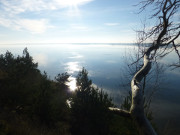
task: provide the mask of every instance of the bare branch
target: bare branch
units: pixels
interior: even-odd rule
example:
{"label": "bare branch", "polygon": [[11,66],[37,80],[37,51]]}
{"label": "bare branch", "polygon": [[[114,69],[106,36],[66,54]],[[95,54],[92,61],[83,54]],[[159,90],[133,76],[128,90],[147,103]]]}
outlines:
{"label": "bare branch", "polygon": [[169,66],[174,68],[171,69],[173,70],[177,68],[180,68],[180,64],[173,64]]}
{"label": "bare branch", "polygon": [[134,62],[127,66],[135,65],[134,64],[141,60],[144,56],[145,55],[142,56],[139,58]]}
{"label": "bare branch", "polygon": [[173,41],[173,46],[177,55],[178,55],[179,59],[179,64],[180,62],[180,55],[178,50],[175,44],[174,43]]}
{"label": "bare branch", "polygon": [[115,114],[119,115],[120,116],[126,117],[131,119],[131,116],[129,111],[123,110],[122,109],[109,107],[109,110]]}
{"label": "bare branch", "polygon": [[[177,12],[177,10],[180,5],[180,1],[174,0],[146,0],[139,3],[142,5],[140,9],[141,13],[147,6],[154,4],[155,6],[155,12],[152,16],[152,17],[156,17],[159,21],[159,23],[146,32],[146,28],[139,32],[139,35],[141,35],[140,40],[140,44],[141,44],[151,37],[154,37],[155,39],[151,45],[151,46],[147,47],[147,49],[142,56],[143,56],[144,60],[144,63],[141,69],[138,70],[134,76],[131,82],[132,99],[132,103],[130,111],[131,116],[137,125],[140,134],[143,135],[156,135],[156,133],[144,114],[144,109],[143,102],[144,104],[143,95],[143,89],[141,89],[140,84],[143,78],[144,80],[146,76],[150,72],[151,68],[152,60],[157,58],[158,56],[162,57],[166,56],[169,52],[165,51],[167,50],[169,45],[172,44],[173,47],[179,58],[179,62],[180,64],[180,56],[179,52],[175,43],[175,41],[180,35],[180,26],[178,25],[173,24],[173,18],[172,20],[173,15]],[[160,54],[157,54],[157,50],[161,50],[160,49],[164,50]],[[134,62],[139,62],[139,58],[138,60]],[[179,65],[175,66],[180,67]]]}

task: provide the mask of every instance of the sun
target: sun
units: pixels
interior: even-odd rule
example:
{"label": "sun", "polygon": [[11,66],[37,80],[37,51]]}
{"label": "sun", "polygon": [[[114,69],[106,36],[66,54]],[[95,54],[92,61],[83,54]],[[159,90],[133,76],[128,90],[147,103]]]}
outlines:
{"label": "sun", "polygon": [[92,0],[55,0],[57,4],[63,8],[66,8],[67,10],[67,15],[70,16],[81,16],[81,12],[79,7],[89,2],[94,1]]}
{"label": "sun", "polygon": [[84,4],[90,0],[56,0],[59,4],[65,7],[78,7],[80,5]]}
{"label": "sun", "polygon": [[66,0],[65,3],[70,6],[76,6],[77,8],[78,4],[80,4],[81,0]]}

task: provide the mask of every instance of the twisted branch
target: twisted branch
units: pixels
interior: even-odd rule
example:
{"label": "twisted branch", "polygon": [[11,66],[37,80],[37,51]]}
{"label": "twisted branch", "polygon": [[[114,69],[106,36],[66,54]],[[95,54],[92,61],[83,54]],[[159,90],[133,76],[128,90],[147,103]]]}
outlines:
{"label": "twisted branch", "polygon": [[[160,21],[158,25],[152,28],[149,32],[141,31],[144,37],[140,39],[140,43],[142,43],[149,38],[153,36],[157,37],[148,49],[144,52],[143,56],[144,60],[144,63],[142,67],[134,76],[131,82],[132,100],[130,111],[127,111],[116,108],[110,108],[111,111],[122,116],[129,117],[133,119],[137,126],[140,135],[157,135],[155,131],[149,121],[146,117],[144,111],[143,92],[144,91],[140,89],[140,83],[146,76],[149,72],[151,70],[151,66],[152,60],[158,56],[156,53],[159,48],[161,48],[165,47],[165,51],[170,43],[173,47],[179,58],[180,58],[180,55],[178,49],[177,50],[178,45],[175,45],[175,41],[180,35],[179,25],[175,27],[174,26],[172,22],[170,22],[171,17],[175,14],[177,10],[180,6],[180,1],[178,0],[144,0],[139,4],[144,5],[140,8],[140,12],[141,12],[149,5],[153,4],[157,5],[155,9],[156,10],[152,17],[157,17]],[[160,56],[164,56],[171,52],[166,53],[164,50]],[[180,67],[179,65],[175,65],[176,67]],[[138,58],[137,63],[139,60]]]}

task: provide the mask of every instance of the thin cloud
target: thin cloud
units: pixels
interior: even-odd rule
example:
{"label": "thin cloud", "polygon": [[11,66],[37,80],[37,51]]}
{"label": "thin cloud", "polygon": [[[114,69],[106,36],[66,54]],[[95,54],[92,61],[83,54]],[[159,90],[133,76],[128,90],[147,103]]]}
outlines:
{"label": "thin cloud", "polygon": [[18,28],[21,30],[25,29],[26,30],[30,31],[32,33],[38,33],[36,34],[40,33],[44,33],[46,30],[48,26],[48,21],[44,19],[37,20],[27,19],[18,19],[20,20],[16,20],[15,22]]}
{"label": "thin cloud", "polygon": [[88,30],[88,27],[81,25],[72,24],[71,27],[72,29],[77,30],[84,30],[82,31],[87,30]]}
{"label": "thin cloud", "polygon": [[[11,29],[20,30],[25,30],[30,32],[34,34],[35,33],[41,33],[45,32],[48,28],[52,28],[53,26],[49,24],[49,23],[48,19],[41,18],[39,19],[32,18],[22,17],[22,13],[25,15],[30,12],[32,13],[36,13],[40,12],[41,13],[46,10],[52,11],[61,9],[66,8],[67,10],[63,11],[67,13],[68,16],[79,16],[80,14],[79,8],[78,7],[93,1],[94,0],[0,0],[0,13],[1,11],[0,20],[0,25]],[[83,27],[77,26],[76,29],[80,29],[83,30],[87,28]]]}
{"label": "thin cloud", "polygon": [[10,27],[11,25],[12,24],[10,20],[2,17],[0,17],[0,25],[1,25],[5,27]]}
{"label": "thin cloud", "polygon": [[54,2],[55,2],[61,6],[62,7],[76,6],[80,6],[88,3],[94,1],[92,0],[54,0]]}
{"label": "thin cloud", "polygon": [[1,5],[1,9],[2,9],[7,12],[11,14],[19,14],[27,11],[31,11],[31,12],[43,10],[47,9],[49,4],[44,2],[43,0],[8,0],[4,1],[0,1]]}
{"label": "thin cloud", "polygon": [[17,14],[28,11],[32,12],[46,10],[55,10],[63,8],[70,8],[74,6],[79,6],[84,5],[88,3],[94,1],[92,0],[47,0],[49,1],[45,0],[2,0],[0,1],[1,9],[2,9],[7,12],[9,12],[13,14]]}
{"label": "thin cloud", "polygon": [[50,25],[49,25],[47,20],[45,19],[22,19],[18,18],[11,20],[13,19],[8,19],[0,17],[0,25],[1,25],[8,28],[21,31],[23,30],[30,31],[28,32],[39,34],[45,32],[48,27],[50,27]]}
{"label": "thin cloud", "polygon": [[118,23],[105,23],[106,26],[118,26],[120,24]]}

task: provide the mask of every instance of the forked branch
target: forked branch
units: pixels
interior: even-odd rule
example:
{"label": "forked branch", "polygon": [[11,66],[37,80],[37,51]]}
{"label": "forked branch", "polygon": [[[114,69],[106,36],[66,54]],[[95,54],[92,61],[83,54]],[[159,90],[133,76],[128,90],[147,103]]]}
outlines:
{"label": "forked branch", "polygon": [[[161,48],[162,50],[165,49],[160,56],[163,57],[167,55],[167,54],[171,52],[166,52],[166,50],[169,46],[171,44],[178,56],[180,61],[180,56],[179,52],[177,48],[180,45],[175,44],[176,39],[178,39],[180,35],[180,24],[175,22],[173,23],[174,20],[172,19],[174,14],[177,13],[178,10],[177,10],[180,6],[180,1],[178,0],[145,0],[140,3],[141,6],[140,11],[141,12],[148,6],[153,4],[155,7],[155,13],[151,16],[159,20],[159,24],[155,26],[147,32],[145,30],[141,31],[144,37],[140,39],[140,43],[142,43],[151,37],[154,37],[155,39],[152,43],[147,49],[144,53],[143,56],[144,60],[143,61],[144,63],[142,67],[139,71],[137,71],[132,80],[131,83],[132,99],[131,108],[129,111],[125,111],[120,109],[114,108],[110,108],[111,111],[117,114],[127,116],[132,118],[136,124],[140,135],[157,135],[154,129],[149,121],[146,117],[144,112],[143,91],[140,86],[140,84],[143,78],[148,74],[151,69],[151,64],[158,56],[158,54],[156,54],[157,50]],[[175,64],[174,66],[179,67],[180,67],[180,65]],[[139,60],[138,58],[137,63]]]}

